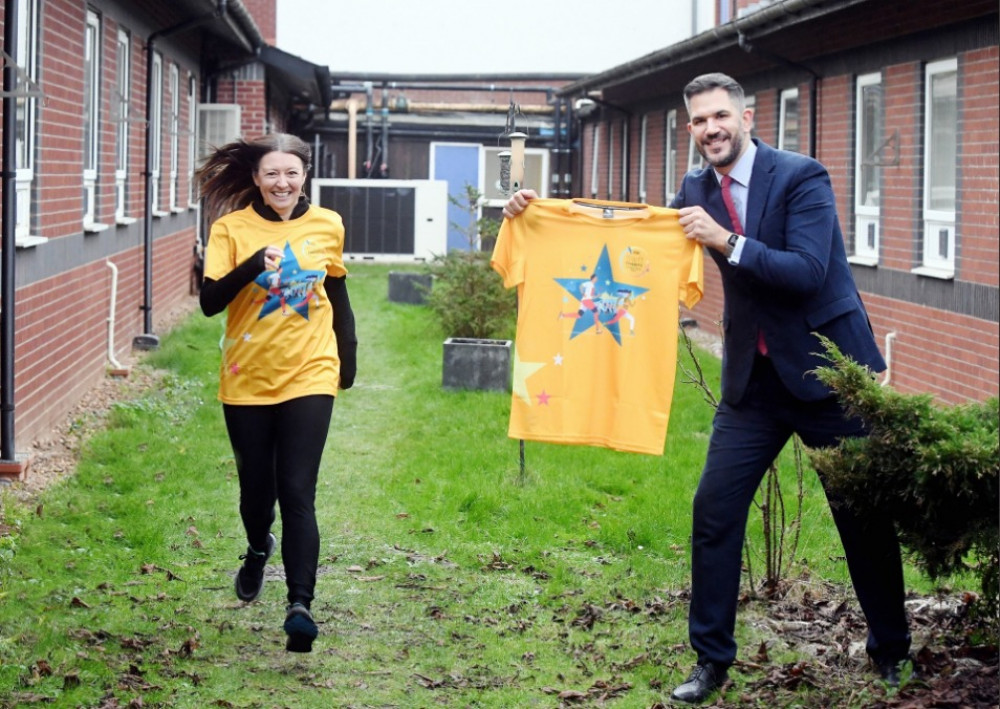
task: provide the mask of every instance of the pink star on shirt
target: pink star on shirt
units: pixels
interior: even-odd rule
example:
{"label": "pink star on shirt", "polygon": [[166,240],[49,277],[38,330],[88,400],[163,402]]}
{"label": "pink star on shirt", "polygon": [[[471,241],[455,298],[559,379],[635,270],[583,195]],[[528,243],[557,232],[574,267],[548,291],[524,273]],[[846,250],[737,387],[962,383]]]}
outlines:
{"label": "pink star on shirt", "polygon": [[543,390],[538,396],[537,394],[538,401],[540,405],[548,405],[550,395]]}
{"label": "pink star on shirt", "polygon": [[231,374],[238,374],[240,370],[240,366],[238,363],[234,362],[234,363],[230,365],[229,369],[230,369]]}

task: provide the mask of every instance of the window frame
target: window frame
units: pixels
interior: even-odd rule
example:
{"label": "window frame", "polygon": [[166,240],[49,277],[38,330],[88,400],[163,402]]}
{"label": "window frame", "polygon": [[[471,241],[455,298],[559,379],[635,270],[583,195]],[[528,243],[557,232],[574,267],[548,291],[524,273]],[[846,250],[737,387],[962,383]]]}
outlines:
{"label": "window frame", "polygon": [[117,32],[116,45],[116,77],[115,94],[113,98],[116,143],[115,148],[115,219],[117,224],[128,224],[136,220],[127,216],[127,189],[130,148],[129,144],[130,136],[129,124],[132,120],[130,103],[131,97],[132,64],[131,57],[131,35],[120,27]]}
{"label": "window frame", "polygon": [[677,118],[677,109],[672,109],[665,114],[664,123],[664,204],[669,205],[675,197],[677,192],[677,151],[678,147]]}
{"label": "window frame", "polygon": [[38,98],[39,50],[40,34],[39,30],[40,0],[12,0],[18,3],[17,51],[14,58],[19,74],[18,94],[15,98],[15,197],[16,201],[15,246],[28,247],[46,241],[45,237],[31,236],[32,212],[32,200],[38,132]]}
{"label": "window frame", "polygon": [[[799,91],[798,87],[781,90],[779,97],[779,119],[778,148],[795,152],[801,152],[802,142],[799,103]],[[794,115],[794,148],[791,144],[789,126],[791,122],[789,114]],[[794,101],[794,112],[789,108]]]}
{"label": "window frame", "polygon": [[[881,96],[882,80],[881,71],[856,76],[855,84],[854,191],[853,200],[855,213],[853,254],[848,258],[851,262],[875,267],[879,262],[880,244],[880,196],[875,205],[868,204],[867,194],[862,195],[863,175],[866,167],[871,167],[875,172],[872,180],[881,191],[882,170],[879,165],[866,166],[865,161],[869,159],[878,159],[876,143],[881,142],[884,117],[884,100]],[[869,136],[865,128],[866,124],[867,90],[874,86],[880,87],[880,97],[876,119],[877,128],[874,136]]]}
{"label": "window frame", "polygon": [[591,197],[596,199],[599,191],[599,161],[600,139],[600,124],[596,123],[592,125],[592,145],[591,168]]}
{"label": "window frame", "polygon": [[[958,110],[958,62],[956,57],[926,63],[924,75],[925,83],[923,99],[924,104],[922,209],[923,235],[921,253],[921,266],[914,270],[918,274],[944,278],[953,278],[955,274],[955,258],[957,235],[956,223],[957,203],[957,164],[953,165],[956,175],[954,199],[956,203],[950,211],[930,208],[933,186],[932,169],[936,154],[934,148],[934,79],[942,74],[954,73],[955,91],[954,100],[956,115]],[[956,125],[954,132],[956,161],[957,153],[958,130]],[[941,236],[943,232],[947,240],[942,251]]]}
{"label": "window frame", "polygon": [[150,208],[153,216],[163,216],[167,213],[160,211],[160,183],[162,159],[161,153],[162,129],[163,57],[159,52],[153,51],[151,75],[148,79],[148,89],[151,93],[150,98],[151,109],[148,129],[152,152],[149,168],[151,201]]}
{"label": "window frame", "polygon": [[87,9],[84,34],[83,79],[84,83],[83,122],[82,182],[83,190],[83,224],[85,233],[99,231],[106,227],[97,223],[97,185],[99,170],[101,127],[100,118],[101,75],[102,69],[102,25],[100,16],[93,10]]}

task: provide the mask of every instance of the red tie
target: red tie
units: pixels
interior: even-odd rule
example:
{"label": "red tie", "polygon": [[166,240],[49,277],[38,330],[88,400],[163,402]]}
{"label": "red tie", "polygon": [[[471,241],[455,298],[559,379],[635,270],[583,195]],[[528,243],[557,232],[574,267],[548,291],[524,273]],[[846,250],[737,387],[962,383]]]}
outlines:
{"label": "red tie", "polygon": [[732,224],[733,231],[740,236],[744,234],[740,219],[731,192],[731,184],[733,180],[728,174],[722,177],[721,183],[722,197]]}
{"label": "red tie", "polygon": [[[744,234],[740,218],[735,206],[731,191],[731,184],[734,180],[728,175],[724,175],[721,180],[721,187],[722,197],[732,224],[733,231],[740,236]],[[767,355],[768,351],[762,330],[758,330],[757,348],[761,355]]]}

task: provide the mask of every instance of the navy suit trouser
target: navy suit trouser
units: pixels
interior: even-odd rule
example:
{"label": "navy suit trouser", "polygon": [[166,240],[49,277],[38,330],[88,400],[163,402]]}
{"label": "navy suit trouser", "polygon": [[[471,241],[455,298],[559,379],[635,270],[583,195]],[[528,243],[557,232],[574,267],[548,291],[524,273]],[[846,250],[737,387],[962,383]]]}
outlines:
{"label": "navy suit trouser", "polygon": [[[779,379],[768,357],[757,356],[746,394],[738,407],[721,402],[715,415],[706,463],[694,498],[692,544],[692,592],[689,617],[689,637],[700,664],[711,662],[727,669],[735,660],[737,647],[734,634],[746,523],[753,498],[768,468],[794,432],[807,447],[816,448],[834,445],[842,438],[866,435],[862,421],[848,418],[835,397],[807,403],[793,397]],[[827,490],[827,498],[840,535],[854,589],[869,626],[867,651],[874,659],[894,661],[906,657],[910,641],[904,605],[904,589],[900,549],[893,522],[885,516],[860,517]]]}

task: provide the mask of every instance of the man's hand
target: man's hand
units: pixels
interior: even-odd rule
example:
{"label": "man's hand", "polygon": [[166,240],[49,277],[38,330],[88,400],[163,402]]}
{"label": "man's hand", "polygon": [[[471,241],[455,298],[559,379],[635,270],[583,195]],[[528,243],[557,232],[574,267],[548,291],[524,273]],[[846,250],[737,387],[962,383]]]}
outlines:
{"label": "man's hand", "polygon": [[727,247],[727,241],[731,232],[720,225],[700,206],[679,208],[679,221],[687,238],[725,254]]}
{"label": "man's hand", "polygon": [[537,193],[533,190],[529,189],[523,189],[513,194],[503,208],[503,215],[507,218],[513,218],[520,214],[527,206],[530,200],[538,197]]}

